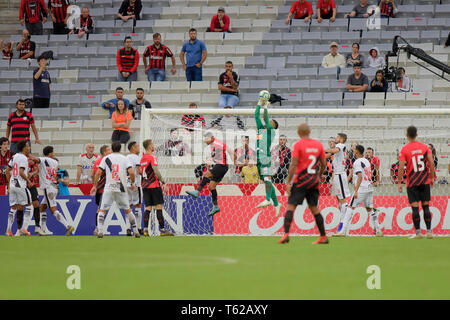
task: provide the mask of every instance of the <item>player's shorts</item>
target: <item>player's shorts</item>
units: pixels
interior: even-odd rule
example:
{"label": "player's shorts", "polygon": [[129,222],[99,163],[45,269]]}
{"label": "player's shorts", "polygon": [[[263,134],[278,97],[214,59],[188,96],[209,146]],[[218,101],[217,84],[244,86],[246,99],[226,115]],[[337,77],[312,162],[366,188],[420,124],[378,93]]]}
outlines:
{"label": "player's shorts", "polygon": [[349,188],[348,185],[347,174],[345,173],[341,173],[339,174],[335,174],[332,189],[332,194],[338,197],[338,199],[345,199],[350,196]]}
{"label": "player's shorts", "polygon": [[159,205],[164,204],[164,197],[163,192],[161,187],[157,187],[155,188],[144,188],[143,190],[143,194],[144,202],[146,207]]}
{"label": "player's shorts", "polygon": [[127,189],[130,205],[137,205],[142,203],[143,195],[142,188],[138,186],[137,191],[132,191],[131,188],[129,188]]}
{"label": "player's shorts", "polygon": [[215,164],[210,170],[213,176],[211,179],[211,180],[216,182],[219,183],[223,178],[227,172],[228,170],[228,166],[226,165],[219,164]]}
{"label": "player's shorts", "polygon": [[102,197],[101,205],[100,209],[103,210],[109,210],[115,201],[119,209],[125,210],[129,210],[130,206],[128,196],[129,195],[125,192],[119,192],[107,191],[105,190]]}
{"label": "player's shorts", "polygon": [[271,176],[273,175],[273,171],[270,163],[266,165],[258,164],[257,166],[259,175],[261,178],[264,177]]}
{"label": "player's shorts", "polygon": [[423,184],[421,185],[407,188],[408,199],[410,204],[414,202],[429,202],[431,198],[430,184]]}
{"label": "player's shorts", "polygon": [[10,206],[19,205],[27,205],[31,204],[31,196],[30,192],[28,188],[21,188],[11,187],[10,189],[9,200]]}
{"label": "player's shorts", "polygon": [[37,187],[33,185],[31,188],[28,188],[30,192],[31,196],[31,198],[32,202],[37,201],[39,200],[39,196],[38,192]]}
{"label": "player's shorts", "polygon": [[58,189],[50,187],[43,189],[44,193],[44,196],[42,201],[41,204],[43,204],[48,205],[46,206],[50,208],[54,207],[57,207],[56,197],[58,193]]}
{"label": "player's shorts", "polygon": [[294,185],[291,190],[291,194],[288,199],[288,204],[295,205],[301,205],[303,202],[305,198],[306,198],[308,205],[316,206],[318,205],[319,195],[319,190],[316,188],[307,189],[305,188],[296,188]]}
{"label": "player's shorts", "polygon": [[99,193],[97,192],[95,196],[95,199],[97,207],[100,207],[101,205],[102,197],[103,193]]}
{"label": "player's shorts", "polygon": [[373,191],[368,191],[370,192],[358,192],[358,196],[355,200],[354,196],[352,196],[349,206],[353,208],[353,207],[357,207],[359,204],[363,203],[364,207],[367,208],[373,208]]}

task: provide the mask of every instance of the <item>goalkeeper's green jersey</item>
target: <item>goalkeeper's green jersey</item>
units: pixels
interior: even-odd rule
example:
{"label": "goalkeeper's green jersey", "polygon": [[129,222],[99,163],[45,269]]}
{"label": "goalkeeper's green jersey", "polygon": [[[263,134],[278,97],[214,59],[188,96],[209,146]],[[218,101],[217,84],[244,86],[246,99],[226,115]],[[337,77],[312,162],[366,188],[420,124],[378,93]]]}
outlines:
{"label": "goalkeeper's green jersey", "polygon": [[275,130],[270,123],[268,111],[267,109],[264,109],[264,117],[265,127],[260,118],[260,110],[261,106],[257,104],[255,112],[255,119],[257,127],[257,138],[256,142],[257,160],[257,166],[270,166],[272,161],[271,156],[271,152],[270,147],[275,136]]}

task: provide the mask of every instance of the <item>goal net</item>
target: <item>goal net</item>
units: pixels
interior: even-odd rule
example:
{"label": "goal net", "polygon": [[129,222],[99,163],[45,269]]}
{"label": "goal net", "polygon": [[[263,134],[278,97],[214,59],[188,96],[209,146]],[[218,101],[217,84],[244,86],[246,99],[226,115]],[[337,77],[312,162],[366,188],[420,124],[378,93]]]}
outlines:
{"label": "goal net", "polygon": [[[433,232],[437,235],[450,235],[449,174],[450,139],[449,128],[450,118],[448,109],[379,109],[283,109],[269,108],[270,117],[280,123],[272,144],[272,180],[275,186],[279,202],[284,206],[278,219],[273,207],[256,208],[265,198],[264,184],[255,177],[255,164],[256,126],[253,109],[148,109],[142,114],[140,140],[153,139],[160,172],[168,184],[168,191],[165,195],[164,214],[167,223],[176,234],[193,235],[277,235],[283,232],[283,218],[287,202],[285,183],[291,158],[290,149],[298,139],[297,128],[300,123],[307,122],[311,128],[311,138],[321,141],[326,149],[332,147],[338,132],[347,133],[347,172],[352,173],[352,144],[363,145],[370,160],[376,187],[374,193],[374,207],[378,209],[379,220],[385,235],[405,235],[413,232],[412,218],[405,187],[403,193],[398,193],[396,184],[398,172],[397,153],[406,143],[406,127],[414,124],[418,129],[418,140],[434,148],[437,175],[430,205]],[[235,154],[227,154],[229,170],[218,187],[218,203],[221,211],[212,218],[207,215],[213,206],[208,187],[204,188],[197,199],[187,195],[186,191],[195,189],[203,173],[210,164],[211,149],[204,143],[203,134],[211,130],[215,136],[233,150]],[[332,164],[328,162],[320,186],[319,207],[324,218],[327,232],[334,233],[338,226],[340,215],[338,201],[332,193]],[[297,208],[291,230],[292,234],[307,235],[319,234],[313,218],[305,203]],[[365,208],[361,206],[355,210],[349,231],[351,235],[373,235],[372,223]],[[354,184],[350,180],[349,187],[352,194]]]}

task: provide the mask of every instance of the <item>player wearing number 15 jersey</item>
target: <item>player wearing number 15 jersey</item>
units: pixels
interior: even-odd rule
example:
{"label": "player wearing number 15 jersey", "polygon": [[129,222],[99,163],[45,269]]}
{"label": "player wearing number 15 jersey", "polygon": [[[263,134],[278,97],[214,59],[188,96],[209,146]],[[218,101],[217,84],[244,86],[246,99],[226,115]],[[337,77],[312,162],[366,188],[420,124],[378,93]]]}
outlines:
{"label": "player wearing number 15 jersey", "polygon": [[64,216],[57,209],[56,197],[58,193],[57,180],[58,162],[55,158],[53,146],[48,146],[43,149],[44,157],[37,158],[31,155],[28,157],[34,162],[39,164],[39,169],[40,189],[44,192],[44,197],[41,203],[40,209],[41,217],[41,228],[44,233],[39,235],[45,235],[46,231],[46,223],[47,219],[46,212],[47,206],[52,213],[61,224],[63,224],[67,231],[65,235],[70,235],[74,230],[74,228],[68,224]]}
{"label": "player wearing number 15 jersey", "polygon": [[120,154],[121,147],[121,143],[117,141],[112,143],[111,149],[113,153],[108,155],[103,158],[95,175],[94,180],[94,185],[91,191],[91,196],[95,195],[98,187],[100,176],[104,172],[106,176],[106,181],[102,198],[101,205],[98,216],[98,229],[97,238],[103,238],[103,228],[106,211],[110,209],[115,201],[119,208],[124,210],[134,232],[135,237],[139,239],[140,235],[136,226],[136,219],[130,207],[127,190],[127,172],[130,177],[132,192],[137,190],[135,183],[135,175],[131,164],[127,158]]}
{"label": "player wearing number 15 jersey", "polygon": [[[412,214],[414,226],[416,230],[416,234],[410,237],[413,239],[421,238],[420,226],[419,203],[422,202],[423,214],[427,230],[427,238],[433,238],[431,231],[431,215],[429,207],[429,202],[431,197],[430,186],[434,186],[435,174],[435,167],[432,155],[427,145],[415,140],[417,137],[417,127],[411,126],[407,128],[406,136],[409,142],[401,149],[399,157],[399,177],[403,176],[405,164],[407,169],[407,191],[409,202],[412,208]],[[401,194],[403,190],[400,178],[398,184],[398,190]]]}
{"label": "player wearing number 15 jersey", "polygon": [[315,218],[316,223],[320,233],[320,238],[313,244],[327,244],[328,240],[325,233],[324,220],[318,208],[319,190],[319,183],[326,166],[325,154],[323,146],[321,142],[309,138],[310,132],[309,126],[305,123],[298,126],[298,134],[301,139],[295,143],[292,154],[292,162],[289,169],[286,191],[289,196],[285,216],[284,225],[285,233],[279,243],[281,244],[289,242],[289,234],[294,212],[297,206],[302,204],[306,197],[309,208]]}

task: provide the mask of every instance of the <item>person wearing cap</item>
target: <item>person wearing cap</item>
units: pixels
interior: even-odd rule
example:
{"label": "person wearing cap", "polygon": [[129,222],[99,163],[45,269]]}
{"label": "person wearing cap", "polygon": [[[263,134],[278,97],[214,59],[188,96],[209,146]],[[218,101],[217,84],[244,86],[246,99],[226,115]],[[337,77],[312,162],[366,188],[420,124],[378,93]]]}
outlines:
{"label": "person wearing cap", "polygon": [[230,18],[225,13],[225,9],[221,6],[218,10],[217,15],[216,15],[212,18],[210,27],[207,30],[207,32],[231,32],[230,29]]}
{"label": "person wearing cap", "polygon": [[344,56],[338,53],[338,45],[336,42],[332,42],[330,46],[330,53],[324,57],[322,63],[322,67],[327,68],[332,68],[337,67],[339,71],[341,69],[339,68],[344,68],[346,62]]}
{"label": "person wearing cap", "polygon": [[285,23],[288,24],[290,23],[292,15],[294,15],[294,19],[304,19],[304,22],[309,22],[313,14],[313,8],[311,3],[305,0],[298,0],[300,1],[295,1],[291,7],[290,11],[287,18],[286,17]]}

